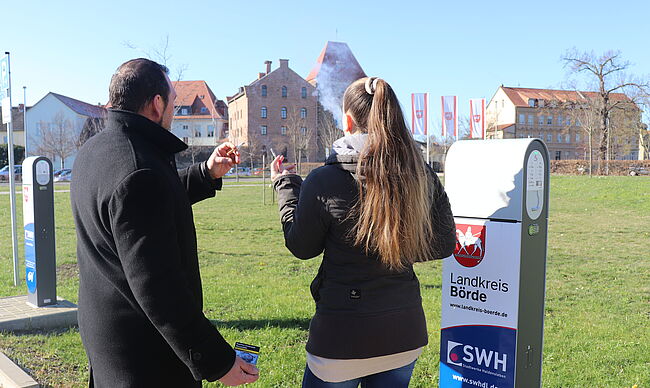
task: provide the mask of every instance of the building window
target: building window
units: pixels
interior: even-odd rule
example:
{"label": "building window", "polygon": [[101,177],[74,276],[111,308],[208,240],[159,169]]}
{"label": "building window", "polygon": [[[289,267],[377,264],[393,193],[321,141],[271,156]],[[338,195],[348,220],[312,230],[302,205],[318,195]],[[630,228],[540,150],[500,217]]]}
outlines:
{"label": "building window", "polygon": [[262,97],[266,97],[267,95],[267,87],[266,85],[262,85],[261,88],[261,95]]}
{"label": "building window", "polygon": [[576,126],[581,126],[581,124],[580,119],[576,118],[575,123]]}
{"label": "building window", "polygon": [[283,94],[281,94],[283,98],[286,98],[287,96],[287,88],[286,86],[282,86],[281,93]]}
{"label": "building window", "polygon": [[281,129],[281,135],[286,136],[287,132],[287,128],[286,126],[282,126]]}
{"label": "building window", "polygon": [[264,105],[261,109],[261,118],[267,118],[267,107],[265,106]]}
{"label": "building window", "polygon": [[578,143],[580,142],[580,134],[576,134],[575,137],[575,142]]}
{"label": "building window", "polygon": [[547,135],[547,141],[548,143],[552,142],[552,135],[553,134],[549,133]]}
{"label": "building window", "polygon": [[538,123],[539,125],[543,125],[544,123],[544,116],[538,116]]}
{"label": "building window", "polygon": [[260,134],[264,136],[268,135],[267,134],[267,127],[266,125],[262,125],[260,129]]}
{"label": "building window", "polygon": [[188,143],[189,139],[188,137],[183,137],[182,139],[184,143]]}
{"label": "building window", "polygon": [[199,125],[195,125],[194,128],[194,137],[201,137],[201,126]]}
{"label": "building window", "polygon": [[561,160],[561,151],[556,151],[555,154],[555,160]]}
{"label": "building window", "polygon": [[181,115],[187,115],[188,113],[188,112],[187,108],[181,108]]}
{"label": "building window", "polygon": [[302,98],[306,98],[307,96],[307,91],[306,87],[302,87],[301,92],[301,96]]}
{"label": "building window", "polygon": [[558,115],[557,119],[557,123],[560,127],[561,126],[563,125],[563,120],[562,115]]}
{"label": "building window", "polygon": [[558,143],[562,143],[562,134],[558,133],[557,136],[557,141]]}
{"label": "building window", "polygon": [[205,113],[207,112],[207,108],[205,107],[201,107],[201,113]]}
{"label": "building window", "polygon": [[570,158],[570,153],[569,151],[565,151],[565,160],[571,159]]}
{"label": "building window", "polygon": [[287,109],[286,107],[282,107],[281,110],[281,117],[282,119],[286,119],[287,117]]}
{"label": "building window", "polygon": [[301,127],[301,133],[304,137],[307,133],[307,128],[305,127]]}
{"label": "building window", "polygon": [[565,122],[566,126],[570,126],[571,124],[571,118],[567,116],[565,119]]}
{"label": "building window", "polygon": [[189,128],[189,126],[187,125],[182,125],[182,129],[184,130],[188,130]]}
{"label": "building window", "polygon": [[301,113],[300,111],[301,119],[305,119],[307,116],[307,109],[305,108],[301,108]]}
{"label": "building window", "polygon": [[528,125],[532,125],[531,126],[533,125],[533,121],[534,119],[532,115],[528,115]]}
{"label": "building window", "polygon": [[571,138],[570,134],[567,133],[565,136],[565,142],[567,143],[571,143]]}
{"label": "building window", "polygon": [[208,130],[207,135],[209,137],[214,137],[214,131],[215,127],[213,125],[209,125],[207,129]]}
{"label": "building window", "polygon": [[553,116],[547,116],[547,125],[552,125],[553,121]]}
{"label": "building window", "polygon": [[525,115],[523,114],[519,114],[519,122],[520,124],[524,124],[525,122]]}

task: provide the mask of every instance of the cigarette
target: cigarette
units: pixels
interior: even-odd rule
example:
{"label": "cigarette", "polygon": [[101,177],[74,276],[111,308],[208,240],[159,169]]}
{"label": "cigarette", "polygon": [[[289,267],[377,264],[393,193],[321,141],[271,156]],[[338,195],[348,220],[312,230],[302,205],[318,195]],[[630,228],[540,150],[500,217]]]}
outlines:
{"label": "cigarette", "polygon": [[273,150],[274,149],[270,148],[269,149],[274,159],[277,157],[277,156]]}
{"label": "cigarette", "polygon": [[235,150],[236,150],[244,145],[244,142],[242,142],[233,149],[230,149],[227,153],[227,155],[229,155],[235,152]]}

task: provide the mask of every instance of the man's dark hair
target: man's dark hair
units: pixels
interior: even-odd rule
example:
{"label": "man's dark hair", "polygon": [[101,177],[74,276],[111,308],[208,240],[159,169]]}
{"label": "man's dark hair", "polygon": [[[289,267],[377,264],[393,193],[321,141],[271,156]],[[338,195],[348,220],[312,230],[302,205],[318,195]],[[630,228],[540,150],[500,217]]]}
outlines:
{"label": "man's dark hair", "polygon": [[167,67],[145,58],[138,58],[126,62],[119,66],[115,73],[112,77],[109,89],[109,100],[111,108],[133,112],[138,112],[157,95],[161,95],[166,107],[168,98],[170,92],[170,88],[165,76],[169,71]]}

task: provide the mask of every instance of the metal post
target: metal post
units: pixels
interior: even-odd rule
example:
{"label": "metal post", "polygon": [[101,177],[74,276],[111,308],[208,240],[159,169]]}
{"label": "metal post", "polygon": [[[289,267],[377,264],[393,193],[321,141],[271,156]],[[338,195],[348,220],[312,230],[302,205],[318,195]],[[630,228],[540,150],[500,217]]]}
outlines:
{"label": "metal post", "polygon": [[[13,254],[14,278],[14,284],[16,287],[19,283],[18,266],[18,249],[16,223],[16,202],[15,189],[14,158],[13,130],[11,117],[7,127],[8,155],[9,170],[10,192],[11,218]],[[5,52],[8,58],[9,88],[8,87],[9,110],[11,116],[12,102],[11,95],[11,72],[9,52]]]}
{"label": "metal post", "polygon": [[26,111],[27,107],[26,98],[26,86],[23,86],[24,95],[23,118],[23,125],[24,145],[24,158],[26,158],[28,154],[27,153],[27,128]]}
{"label": "metal post", "polygon": [[265,204],[265,194],[266,190],[265,181],[265,168],[266,164],[265,159],[265,154],[262,154],[262,178],[263,182],[262,187],[262,202],[264,206]]}

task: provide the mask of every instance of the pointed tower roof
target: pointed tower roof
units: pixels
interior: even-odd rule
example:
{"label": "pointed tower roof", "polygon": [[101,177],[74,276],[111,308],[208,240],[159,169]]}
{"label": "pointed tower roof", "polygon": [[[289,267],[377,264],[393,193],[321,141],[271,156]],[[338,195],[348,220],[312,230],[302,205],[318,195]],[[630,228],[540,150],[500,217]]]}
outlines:
{"label": "pointed tower roof", "polygon": [[318,57],[317,62],[305,79],[314,86],[321,82],[323,77],[327,78],[332,74],[336,74],[337,81],[343,83],[349,84],[358,79],[366,76],[366,75],[347,44],[343,42],[336,42],[328,41]]}

